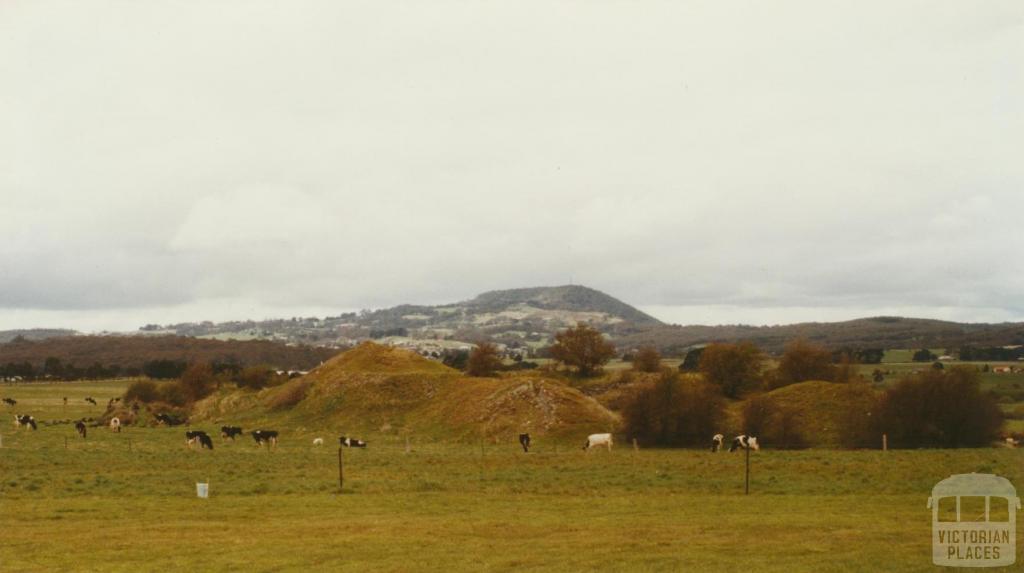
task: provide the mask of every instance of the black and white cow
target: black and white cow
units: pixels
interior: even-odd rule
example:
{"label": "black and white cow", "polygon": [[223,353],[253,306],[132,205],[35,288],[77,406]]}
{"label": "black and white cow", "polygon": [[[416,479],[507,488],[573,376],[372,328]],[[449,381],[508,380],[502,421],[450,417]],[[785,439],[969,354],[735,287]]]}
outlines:
{"label": "black and white cow", "polygon": [[199,443],[201,448],[213,449],[213,442],[209,435],[207,435],[204,431],[198,430],[185,431],[186,439],[186,445],[190,450],[197,441]]}
{"label": "black and white cow", "polygon": [[262,446],[265,441],[270,446],[276,447],[278,439],[278,432],[273,430],[263,430],[261,429],[250,432],[257,444],[257,446]]}
{"label": "black and white cow", "polygon": [[367,447],[367,443],[363,441],[358,439],[342,436],[339,438],[339,442],[342,446],[349,447],[363,448]]}
{"label": "black and white cow", "polygon": [[233,426],[221,426],[221,432],[222,438],[229,438],[234,442],[235,437],[243,434],[243,431],[241,427]]}
{"label": "black and white cow", "polygon": [[4,397],[6,398],[3,398],[2,402],[12,407],[17,404],[17,400],[8,397]]}
{"label": "black and white cow", "polygon": [[90,403],[95,406],[97,403],[95,399],[91,397],[86,397],[84,400],[89,403]]}
{"label": "black and white cow", "polygon": [[711,451],[716,452],[720,451],[724,449],[724,435],[719,433],[714,435],[712,439],[712,444]]}
{"label": "black and white cow", "polygon": [[528,453],[531,441],[530,433],[523,433],[519,435],[519,442],[525,452]]}
{"label": "black and white cow", "polygon": [[81,419],[75,423],[75,428],[79,435],[85,440],[87,432],[86,424]]}
{"label": "black and white cow", "polygon": [[33,416],[29,415],[15,415],[15,423],[18,428],[26,428],[30,427],[33,431],[37,429],[37,424]]}
{"label": "black and white cow", "polygon": [[755,451],[759,451],[759,445],[756,437],[744,435],[739,435],[734,438],[730,447],[729,451],[732,452],[738,449],[749,449]]}

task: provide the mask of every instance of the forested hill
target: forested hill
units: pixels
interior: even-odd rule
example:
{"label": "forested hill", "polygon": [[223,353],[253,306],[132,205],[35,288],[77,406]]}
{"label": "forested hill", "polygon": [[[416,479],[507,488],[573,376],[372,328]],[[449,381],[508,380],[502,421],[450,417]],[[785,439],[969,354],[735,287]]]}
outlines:
{"label": "forested hill", "polygon": [[624,348],[652,344],[671,354],[691,346],[712,342],[750,341],[771,352],[780,351],[789,340],[805,339],[833,349],[846,348],[957,348],[965,346],[989,346],[1024,345],[1024,323],[963,323],[926,319],[895,317],[873,317],[840,322],[822,323],[806,323],[772,326],[727,325],[713,326],[690,325],[686,326],[670,325],[639,328],[616,336],[616,343]]}
{"label": "forested hill", "polygon": [[54,365],[53,359],[59,360],[60,368],[76,367],[83,370],[98,365],[108,370],[114,366],[124,373],[140,370],[148,362],[162,360],[181,362],[216,362],[237,364],[241,366],[264,365],[279,369],[308,370],[337,353],[337,349],[306,346],[293,346],[271,341],[225,341],[176,336],[73,336],[69,337],[53,337],[35,341],[20,339],[0,345],[0,365],[28,363],[36,373],[41,372],[49,358]]}

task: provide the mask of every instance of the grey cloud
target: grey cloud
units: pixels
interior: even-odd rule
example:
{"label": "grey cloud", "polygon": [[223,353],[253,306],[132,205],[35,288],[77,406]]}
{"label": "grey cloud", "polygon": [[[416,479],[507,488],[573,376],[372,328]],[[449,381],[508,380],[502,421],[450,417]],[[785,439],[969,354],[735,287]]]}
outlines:
{"label": "grey cloud", "polygon": [[822,308],[830,316],[881,310],[1024,319],[1019,297],[1024,281],[1020,234],[1024,69],[1015,54],[1024,52],[1024,10],[1015,2],[836,6],[807,1],[773,5],[536,3],[527,2],[407,4],[309,1],[283,6],[269,2],[104,4],[22,3],[6,5],[0,23],[0,245],[0,324],[67,317],[88,325],[88,311],[143,322],[222,311],[252,314],[458,300],[488,289],[575,281],[605,290],[630,302],[704,317],[749,315],[777,322]]}

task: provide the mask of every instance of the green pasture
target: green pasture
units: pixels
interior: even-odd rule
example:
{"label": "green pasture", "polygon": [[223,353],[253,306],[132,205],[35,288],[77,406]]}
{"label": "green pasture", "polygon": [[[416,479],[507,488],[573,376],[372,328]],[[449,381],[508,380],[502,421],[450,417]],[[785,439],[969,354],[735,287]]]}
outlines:
{"label": "green pasture", "polygon": [[[45,421],[99,414],[101,410],[73,400],[90,394],[103,404],[127,383],[113,382],[0,386],[0,394],[20,400],[14,411],[34,414],[43,423],[37,432],[0,425],[0,571],[536,571],[930,571],[930,513],[925,506],[932,485],[953,473],[995,473],[1024,485],[1024,449],[877,451],[760,451],[751,454],[750,495],[744,495],[744,455],[694,450],[635,450],[627,445],[585,454],[576,442],[548,443],[540,437],[529,455],[513,444],[424,442],[385,435],[367,435],[367,450],[344,450],[344,489],[339,492],[337,430],[329,428],[300,432],[281,426],[281,443],[275,451],[257,448],[251,439],[225,442],[215,435],[215,451],[187,451],[182,428],[127,428],[119,434],[92,427],[87,440],[79,439],[70,425],[46,425]],[[196,499],[195,482],[210,482],[211,498]],[[328,442],[323,448],[311,444],[319,435]],[[212,423],[197,427],[216,435]],[[70,397],[66,413],[60,398]]]}

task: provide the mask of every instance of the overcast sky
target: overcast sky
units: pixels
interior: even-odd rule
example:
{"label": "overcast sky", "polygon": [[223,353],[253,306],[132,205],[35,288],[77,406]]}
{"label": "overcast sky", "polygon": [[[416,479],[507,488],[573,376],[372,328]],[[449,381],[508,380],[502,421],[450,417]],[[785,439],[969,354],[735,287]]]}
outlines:
{"label": "overcast sky", "polygon": [[894,314],[972,321],[1024,320],[1024,2],[743,2],[525,1],[490,2],[6,1],[0,11],[0,328],[134,329],[147,322],[322,315],[397,304],[453,302],[491,289],[571,283],[595,287],[668,321],[682,323],[783,323]]}

